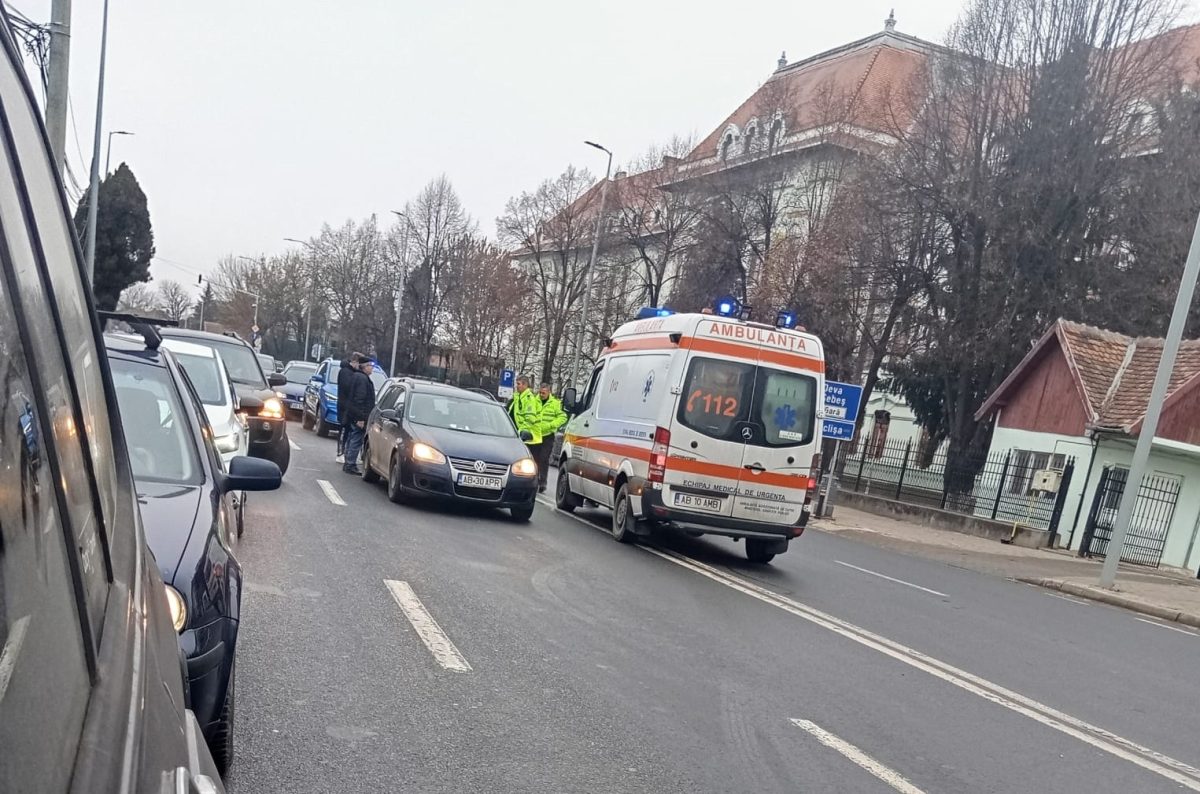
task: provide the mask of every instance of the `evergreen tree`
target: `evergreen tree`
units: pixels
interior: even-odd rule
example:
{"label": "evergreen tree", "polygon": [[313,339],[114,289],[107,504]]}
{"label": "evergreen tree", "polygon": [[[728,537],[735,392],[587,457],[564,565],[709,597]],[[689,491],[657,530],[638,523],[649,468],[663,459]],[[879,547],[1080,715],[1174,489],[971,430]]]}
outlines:
{"label": "evergreen tree", "polygon": [[[100,183],[97,223],[93,291],[99,310],[114,310],[122,291],[133,284],[150,280],[149,266],[154,253],[153,235],[146,197],[129,167],[124,163]],[[86,191],[76,210],[74,220],[77,233],[85,248],[88,208],[91,194]]]}

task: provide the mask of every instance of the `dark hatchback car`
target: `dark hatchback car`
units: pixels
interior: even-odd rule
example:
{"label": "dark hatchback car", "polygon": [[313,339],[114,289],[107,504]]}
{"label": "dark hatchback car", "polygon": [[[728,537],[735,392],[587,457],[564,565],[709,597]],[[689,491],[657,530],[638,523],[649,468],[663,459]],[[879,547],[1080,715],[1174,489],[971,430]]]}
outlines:
{"label": "dark hatchback car", "polygon": [[517,521],[528,521],[532,516],[537,489],[537,468],[507,412],[491,398],[459,388],[415,380],[393,379],[384,384],[368,422],[363,452],[363,479],[371,483],[386,477],[389,499],[400,503],[410,496],[420,496],[507,508]]}
{"label": "dark hatchback car", "polygon": [[0,299],[0,791],[46,794],[101,792],[221,792],[222,785],[184,693],[181,655],[159,571],[147,547],[113,388],[65,197],[42,125],[40,108],[24,72],[4,8],[0,12]]}
{"label": "dark hatchback car", "polygon": [[298,418],[303,414],[305,393],[311,379],[316,372],[318,367],[316,363],[304,361],[290,361],[281,372],[287,382],[278,388],[283,400],[285,413],[290,418]]}
{"label": "dark hatchback car", "polygon": [[235,653],[240,617],[242,573],[231,547],[238,517],[230,494],[245,490],[271,490],[279,487],[281,476],[273,462],[235,456],[225,471],[204,411],[182,367],[170,352],[159,348],[152,328],[143,340],[107,334],[105,342],[147,538],[166,586],[186,664],[190,702],[221,775],[226,773],[232,758],[235,699]]}
{"label": "dark hatchback car", "polygon": [[287,383],[284,375],[277,373],[264,373],[257,352],[240,337],[179,328],[161,328],[163,337],[173,337],[216,349],[220,354],[235,388],[240,404],[239,411],[246,415],[249,438],[249,455],[275,462],[283,474],[287,472],[291,452],[283,403],[274,389]]}

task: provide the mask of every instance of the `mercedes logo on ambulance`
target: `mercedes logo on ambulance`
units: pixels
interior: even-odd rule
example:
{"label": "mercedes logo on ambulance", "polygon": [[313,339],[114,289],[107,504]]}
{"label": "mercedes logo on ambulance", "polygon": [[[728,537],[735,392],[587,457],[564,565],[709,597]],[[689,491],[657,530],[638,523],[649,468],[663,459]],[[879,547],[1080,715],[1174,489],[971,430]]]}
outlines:
{"label": "mercedes logo on ambulance", "polygon": [[744,440],[749,441],[752,439],[754,432],[752,427],[747,426],[742,428],[741,434]]}

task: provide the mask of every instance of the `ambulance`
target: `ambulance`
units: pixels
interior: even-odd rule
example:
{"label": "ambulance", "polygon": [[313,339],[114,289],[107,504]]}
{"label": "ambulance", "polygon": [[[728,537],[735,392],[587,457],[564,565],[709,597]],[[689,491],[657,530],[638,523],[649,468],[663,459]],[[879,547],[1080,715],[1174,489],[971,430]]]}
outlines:
{"label": "ambulance", "polygon": [[586,504],[611,507],[613,536],[626,543],[662,524],[695,535],[713,534],[744,540],[747,559],[767,564],[805,530],[818,475],[824,383],[823,347],[819,338],[795,328],[794,315],[781,311],[775,326],[744,320],[732,302],[721,302],[716,313],[671,313],[663,309],[643,309],[637,320],[622,325],[606,343],[582,396],[573,387],[564,391],[564,403],[571,417],[565,428],[555,499],[558,508],[568,512]]}

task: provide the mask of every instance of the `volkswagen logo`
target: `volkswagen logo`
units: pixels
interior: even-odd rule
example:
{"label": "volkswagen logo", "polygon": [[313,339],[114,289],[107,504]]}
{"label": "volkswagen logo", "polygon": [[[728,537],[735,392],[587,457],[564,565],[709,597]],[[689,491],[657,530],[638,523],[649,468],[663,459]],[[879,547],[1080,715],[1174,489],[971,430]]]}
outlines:
{"label": "volkswagen logo", "polygon": [[741,434],[744,440],[749,441],[751,440],[754,434],[753,427],[747,426],[742,428]]}
{"label": "volkswagen logo", "polygon": [[486,463],[481,460],[476,460],[473,465],[476,472],[481,473],[485,472],[486,468]]}

